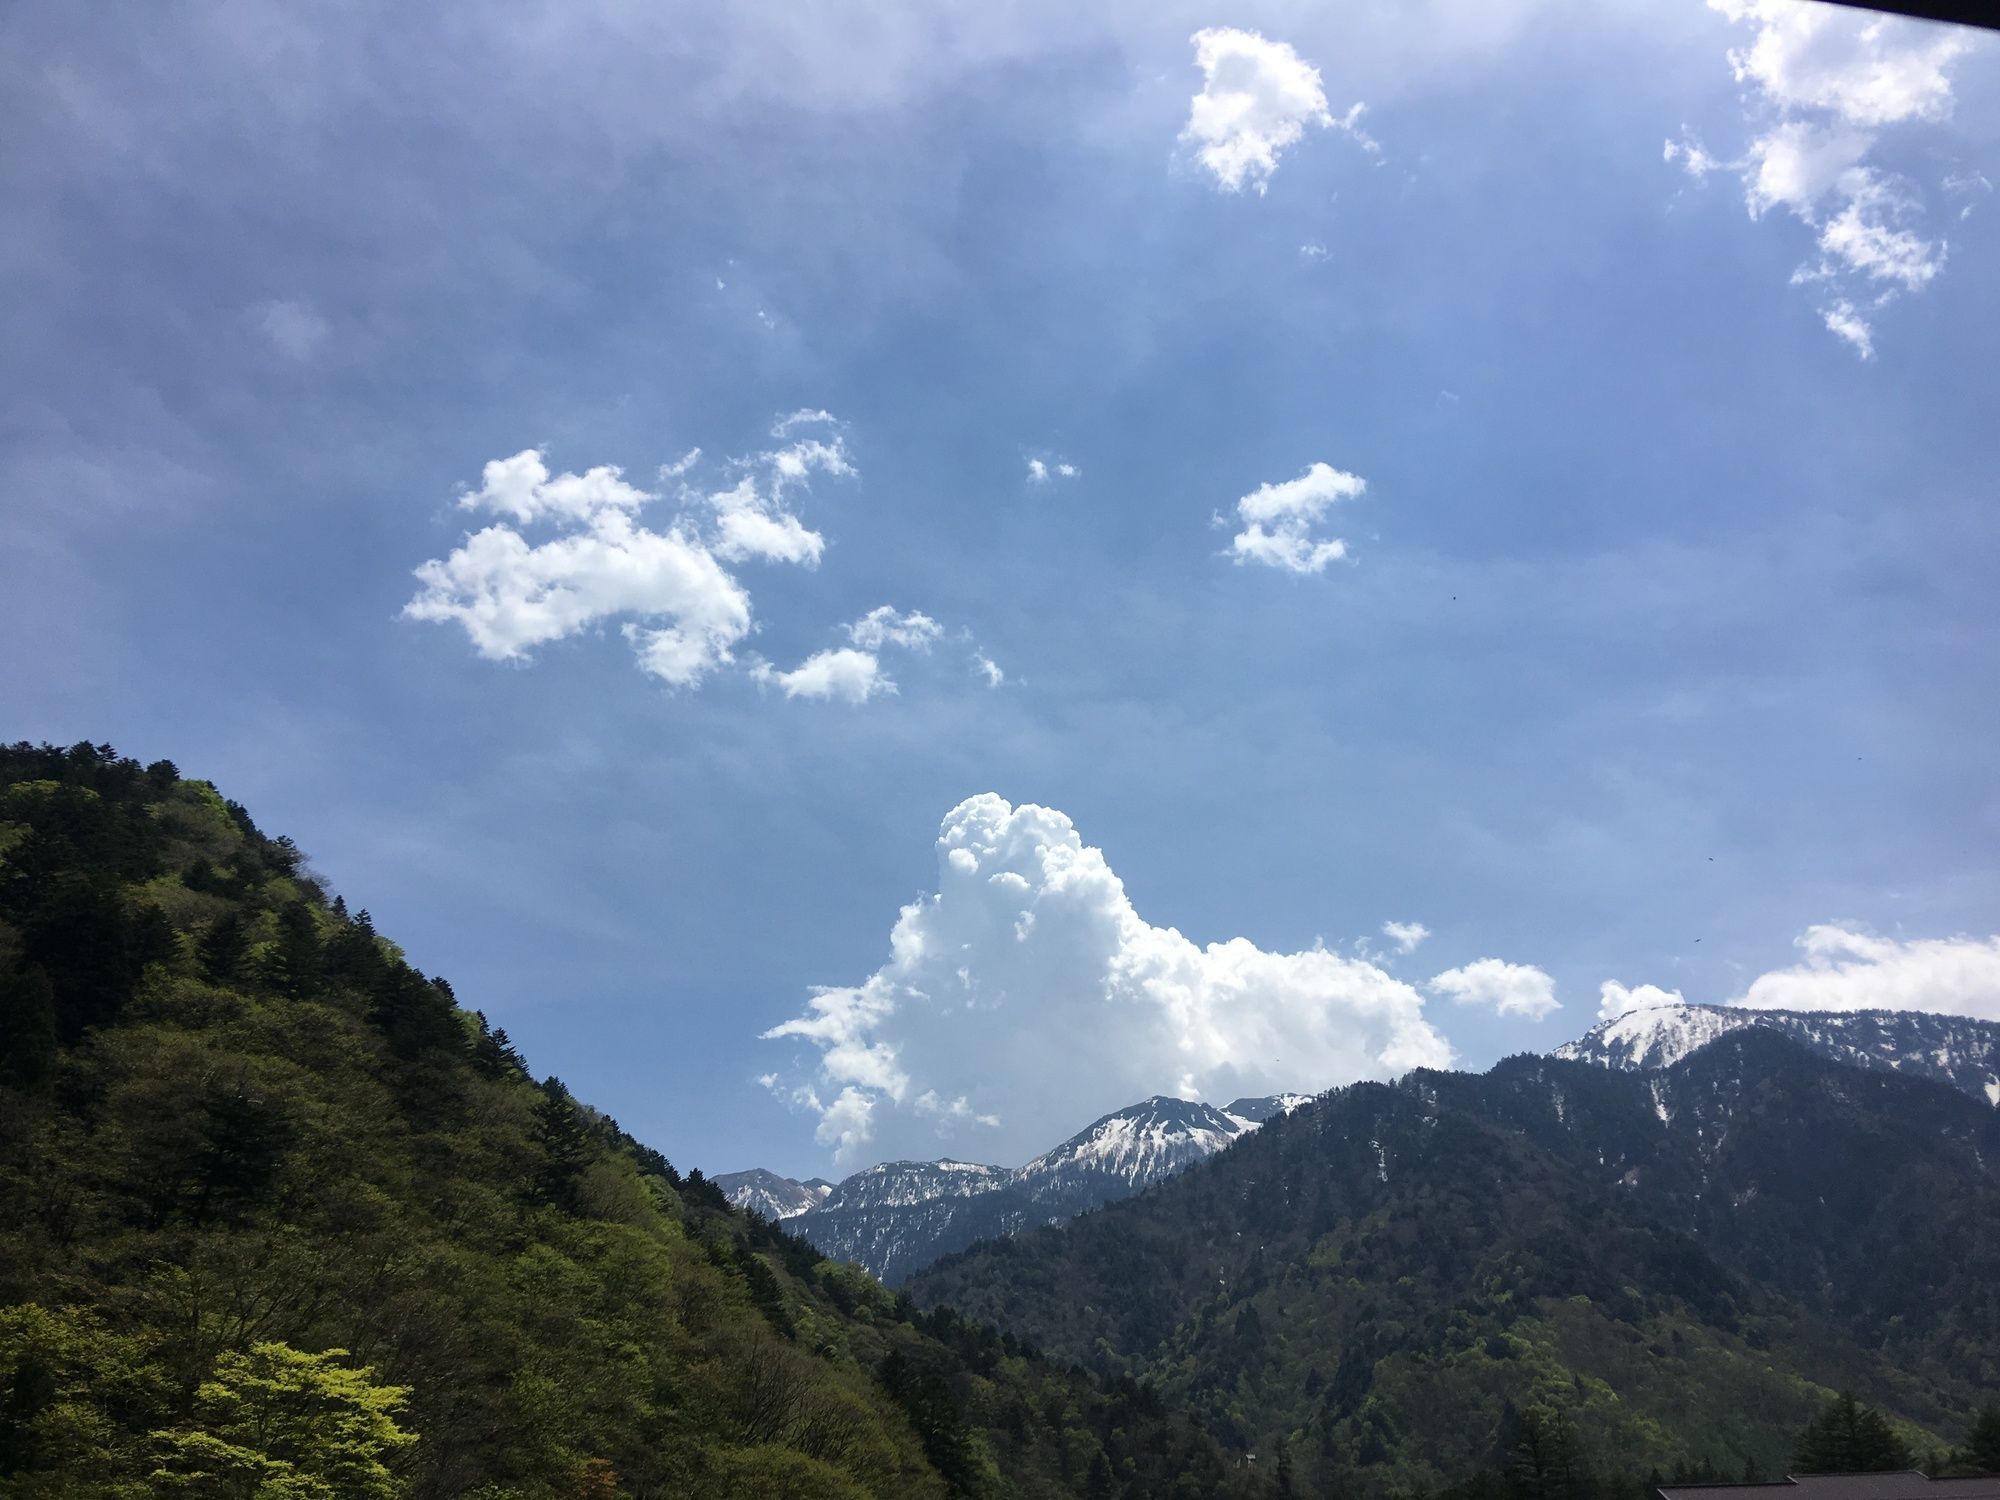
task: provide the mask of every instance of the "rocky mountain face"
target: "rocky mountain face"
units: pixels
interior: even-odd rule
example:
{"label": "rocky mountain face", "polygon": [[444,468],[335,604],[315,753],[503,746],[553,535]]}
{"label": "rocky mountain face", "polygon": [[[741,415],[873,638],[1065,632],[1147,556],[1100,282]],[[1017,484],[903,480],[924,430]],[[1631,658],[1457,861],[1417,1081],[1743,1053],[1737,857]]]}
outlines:
{"label": "rocky mountain face", "polygon": [[1658,1071],[1528,1055],[1481,1075],[1419,1071],[1392,1085],[1360,1084],[1325,1095],[1148,1191],[1066,1224],[976,1246],[910,1278],[918,1305],[946,1304],[1107,1374],[1144,1378],[1234,1445],[1289,1451],[1300,1474],[1337,1493],[1358,1470],[1399,1471],[1412,1483],[1485,1461],[1507,1420],[1502,1393],[1525,1389],[1568,1414],[1592,1445],[1645,1467],[1669,1430],[1690,1434],[1723,1469],[1781,1471],[1789,1434],[1829,1388],[1852,1388],[1921,1427],[1948,1432],[2000,1377],[2000,1115],[1981,1096],[1884,1064],[1848,1065],[1780,1027],[1732,1026]]}
{"label": "rocky mountain face", "polygon": [[[1073,1137],[1018,1169],[946,1160],[890,1162],[870,1167],[841,1181],[813,1203],[785,1214],[790,1229],[830,1256],[859,1263],[892,1285],[944,1255],[985,1239],[1063,1220],[1135,1193],[1217,1152],[1264,1121],[1300,1105],[1308,1096],[1290,1094],[1233,1101],[1226,1109],[1160,1095],[1106,1115]],[[760,1174],[740,1173],[716,1179],[740,1206],[763,1207],[735,1194],[757,1190],[746,1181]],[[763,1173],[776,1184],[790,1181]]]}
{"label": "rocky mountain face", "polygon": [[783,1220],[803,1213],[822,1202],[833,1186],[823,1179],[815,1178],[802,1181],[786,1178],[762,1168],[719,1175],[711,1180],[733,1206],[758,1213],[767,1220]]}
{"label": "rocky mountain face", "polygon": [[2000,1023],[1957,1016],[1893,1010],[1830,1012],[1762,1010],[1680,1003],[1634,1010],[1596,1026],[1578,1040],[1557,1048],[1554,1057],[1621,1069],[1641,1070],[1668,1067],[1729,1033],[1751,1027],[1779,1032],[1812,1051],[1852,1066],[1893,1071],[1939,1081],[2000,1108]]}

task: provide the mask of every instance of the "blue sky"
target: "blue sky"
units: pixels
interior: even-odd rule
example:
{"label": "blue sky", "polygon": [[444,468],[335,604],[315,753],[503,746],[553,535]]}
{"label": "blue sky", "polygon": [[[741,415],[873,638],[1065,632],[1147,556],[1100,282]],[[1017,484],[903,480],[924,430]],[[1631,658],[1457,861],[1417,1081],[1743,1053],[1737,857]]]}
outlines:
{"label": "blue sky", "polygon": [[[184,5],[102,22],[60,3],[15,5],[0,24],[6,407],[0,422],[0,733],[101,741],[211,777],[573,1088],[684,1165],[814,1172],[905,1152],[1016,1161],[1144,1089],[1320,1087],[1446,1054],[1469,1066],[1569,1038],[1598,1018],[1606,980],[1713,1001],[1910,1005],[1999,1016],[1995,421],[2000,54],[1990,41],[1778,0],[1606,7],[1432,0],[1417,5],[918,8]],[[561,638],[510,637],[483,657],[456,618],[406,618],[419,567],[504,524],[531,549],[611,523],[686,539],[749,614],[674,682],[640,669],[628,637],[680,618],[598,594]],[[599,499],[466,506],[489,464],[536,448],[551,476],[622,469]],[[1233,551],[1245,498],[1316,472],[1335,476],[1266,495],[1292,560]],[[729,515],[816,537],[816,563],[727,542]],[[934,623],[871,651],[847,628],[881,606]],[[982,793],[960,828],[968,886],[954,886],[940,821]],[[837,457],[789,483],[777,457],[810,439]],[[1429,929],[1407,954],[1380,931],[1391,920]]]}

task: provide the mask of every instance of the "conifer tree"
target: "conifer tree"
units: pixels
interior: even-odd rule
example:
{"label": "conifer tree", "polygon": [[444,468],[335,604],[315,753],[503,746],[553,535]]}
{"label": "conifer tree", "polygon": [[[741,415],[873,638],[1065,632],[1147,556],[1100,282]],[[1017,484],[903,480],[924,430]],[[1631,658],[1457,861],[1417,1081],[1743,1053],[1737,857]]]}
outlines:
{"label": "conifer tree", "polygon": [[1893,1471],[1911,1467],[1911,1451],[1880,1412],[1860,1403],[1851,1392],[1841,1392],[1800,1435],[1794,1454],[1794,1470],[1803,1473],[1856,1473]]}

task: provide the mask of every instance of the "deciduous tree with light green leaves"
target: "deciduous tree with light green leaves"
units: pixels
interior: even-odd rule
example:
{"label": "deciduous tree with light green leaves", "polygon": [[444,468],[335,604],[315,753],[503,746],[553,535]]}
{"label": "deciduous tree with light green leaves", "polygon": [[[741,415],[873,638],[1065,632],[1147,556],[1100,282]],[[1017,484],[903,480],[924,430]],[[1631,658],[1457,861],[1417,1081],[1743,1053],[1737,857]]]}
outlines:
{"label": "deciduous tree with light green leaves", "polygon": [[397,1425],[396,1417],[408,1397],[408,1388],[375,1384],[371,1368],[344,1366],[347,1350],[306,1353],[281,1342],[265,1342],[219,1356],[212,1377],[200,1385],[190,1425],[156,1433],[163,1459],[151,1477],[164,1492],[184,1495],[249,1500],[392,1500],[406,1492],[386,1461],[417,1438]]}

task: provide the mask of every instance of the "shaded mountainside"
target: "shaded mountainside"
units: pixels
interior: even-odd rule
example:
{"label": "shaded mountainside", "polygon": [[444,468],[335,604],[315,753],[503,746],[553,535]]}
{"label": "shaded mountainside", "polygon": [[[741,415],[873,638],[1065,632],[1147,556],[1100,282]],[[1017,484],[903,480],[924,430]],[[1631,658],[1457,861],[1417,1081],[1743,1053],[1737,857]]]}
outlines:
{"label": "shaded mountainside", "polygon": [[208,785],[86,745],[69,749],[0,748],[0,1493],[15,1497],[264,1494],[450,1497],[1029,1497],[1237,1493],[1235,1472],[1213,1441],[1146,1391],[1051,1366],[1011,1338],[911,1304],[727,1201],[699,1172],[681,1172],[548,1078],[537,1082],[507,1038],[326,891],[288,840],[270,838]]}
{"label": "shaded mountainside", "polygon": [[1554,1050],[1554,1057],[1621,1069],[1652,1069],[1672,1065],[1724,1035],[1750,1027],[1777,1031],[1813,1051],[1852,1066],[1892,1071],[1944,1083],[1988,1104],[2000,1107],[2000,1023],[1959,1016],[1906,1011],[1803,1012],[1678,1003],[1637,1009],[1594,1026],[1585,1036]]}
{"label": "shaded mountainside", "polygon": [[919,1304],[947,1303],[1094,1369],[1147,1377],[1227,1443],[1284,1455],[1297,1474],[1330,1488],[1445,1483],[1492,1464],[1520,1410],[1533,1406],[1566,1415],[1598,1459],[1634,1471],[1703,1462],[1721,1473],[1782,1472],[1792,1437],[1830,1387],[1856,1388],[1922,1432],[1954,1431],[1980,1390],[2000,1385],[1998,1116],[1961,1094],[1929,1082],[1839,1065],[1755,1027],[1719,1040],[1665,1073],[1639,1074],[1538,1057],[1512,1059],[1483,1076],[1419,1071],[1395,1085],[1360,1084],[1325,1096],[1152,1190],[1062,1226],[974,1248],[912,1279]]}
{"label": "shaded mountainside", "polygon": [[1300,1104],[1305,1095],[1239,1099],[1224,1110],[1199,1102],[1156,1096],[1103,1116],[1054,1149],[1015,1169],[952,1161],[886,1163],[863,1170],[835,1185],[824,1201],[796,1216],[790,1227],[829,1255],[859,1263],[893,1286],[941,1257],[983,1240],[1065,1220],[1137,1192],[1219,1151],[1261,1122]]}

